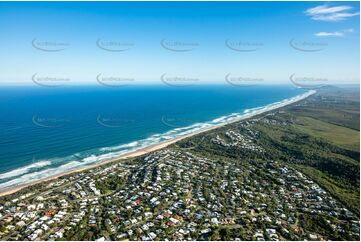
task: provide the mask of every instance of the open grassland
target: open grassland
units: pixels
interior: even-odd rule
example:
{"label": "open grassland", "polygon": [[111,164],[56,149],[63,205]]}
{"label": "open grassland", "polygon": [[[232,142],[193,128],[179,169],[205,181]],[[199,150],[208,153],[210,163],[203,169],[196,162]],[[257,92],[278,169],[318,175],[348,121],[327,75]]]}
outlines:
{"label": "open grassland", "polygon": [[353,151],[359,151],[359,144],[360,136],[359,131],[338,125],[336,125],[323,121],[318,120],[314,118],[306,117],[297,117],[297,125],[294,126],[301,132],[304,132],[317,138],[318,137],[324,140],[330,141],[330,142],[343,148],[352,150]]}
{"label": "open grassland", "polygon": [[314,96],[306,101],[304,101],[302,105],[297,105],[291,106],[287,109],[291,112],[299,116],[313,117],[312,118],[323,121],[328,123],[350,128],[359,131],[360,127],[360,102],[359,104],[360,97],[358,88],[350,89],[335,89],[331,88],[329,89],[325,88],[318,91],[317,95]]}

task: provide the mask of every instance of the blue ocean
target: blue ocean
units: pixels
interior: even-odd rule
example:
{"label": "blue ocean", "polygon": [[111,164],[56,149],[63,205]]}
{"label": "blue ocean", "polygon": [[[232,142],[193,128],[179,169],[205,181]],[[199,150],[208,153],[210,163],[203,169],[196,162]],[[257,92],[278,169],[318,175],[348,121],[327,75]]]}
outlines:
{"label": "blue ocean", "polygon": [[302,94],[305,90],[286,85],[237,87],[229,85],[220,85],[177,87],[154,85],[155,86],[128,86],[119,88],[93,86],[35,87],[0,87],[0,189],[33,181],[66,171],[97,163],[144,147],[207,128],[225,122],[228,117],[239,117],[252,110]]}

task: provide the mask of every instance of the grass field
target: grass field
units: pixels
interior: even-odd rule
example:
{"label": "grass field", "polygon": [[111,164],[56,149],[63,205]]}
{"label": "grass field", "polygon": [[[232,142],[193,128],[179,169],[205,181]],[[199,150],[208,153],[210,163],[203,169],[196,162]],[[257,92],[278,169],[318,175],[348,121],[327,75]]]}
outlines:
{"label": "grass field", "polygon": [[319,137],[343,148],[348,149],[355,151],[359,151],[359,144],[360,136],[359,131],[345,127],[318,120],[313,118],[299,116],[301,117],[297,117],[297,125],[294,126],[301,132],[306,133],[315,137]]}

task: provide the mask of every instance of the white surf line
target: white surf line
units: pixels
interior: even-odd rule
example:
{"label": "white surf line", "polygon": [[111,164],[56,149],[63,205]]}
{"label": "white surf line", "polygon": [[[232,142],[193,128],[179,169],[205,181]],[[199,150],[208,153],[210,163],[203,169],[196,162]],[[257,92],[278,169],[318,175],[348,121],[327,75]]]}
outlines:
{"label": "white surf line", "polygon": [[[316,90],[311,90],[303,94],[263,106],[245,110],[250,110],[246,113],[235,113],[230,115],[226,115],[212,120],[213,121],[202,123],[198,123],[185,127],[173,129],[163,134],[155,134],[148,138],[141,140],[132,142],[118,146],[117,147],[131,147],[133,148],[99,155],[92,155],[83,159],[84,163],[75,161],[63,164],[59,167],[49,168],[49,169],[27,174],[4,183],[0,183],[0,190],[14,186],[20,186],[27,187],[24,185],[38,181],[47,180],[61,176],[70,172],[72,173],[85,169],[111,162],[121,159],[131,153],[144,150],[145,152],[152,146],[152,152],[157,145],[163,148],[164,144],[168,145],[185,138],[233,123],[241,121],[263,113],[271,111],[291,104],[302,100],[316,93]],[[177,133],[171,137],[171,134],[183,129],[185,131]],[[137,147],[133,145],[136,143],[144,144]],[[113,147],[105,147],[100,149],[106,150],[107,148],[111,149]],[[162,140],[167,135],[169,138]],[[13,172],[10,171],[8,175],[9,175]],[[226,119],[230,116],[230,120]],[[226,121],[219,121],[222,119]]]}

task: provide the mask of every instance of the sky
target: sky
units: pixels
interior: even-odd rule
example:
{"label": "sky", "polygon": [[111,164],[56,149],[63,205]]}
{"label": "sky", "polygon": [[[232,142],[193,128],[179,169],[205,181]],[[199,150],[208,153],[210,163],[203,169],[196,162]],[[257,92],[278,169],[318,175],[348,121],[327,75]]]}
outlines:
{"label": "sky", "polygon": [[93,84],[98,82],[119,83],[156,83],[176,81],[199,81],[199,83],[223,83],[230,77],[234,80],[261,80],[265,83],[288,82],[292,75],[305,80],[325,80],[329,82],[350,83],[359,83],[360,71],[359,2],[51,2],[0,2],[0,85],[47,83]]}

